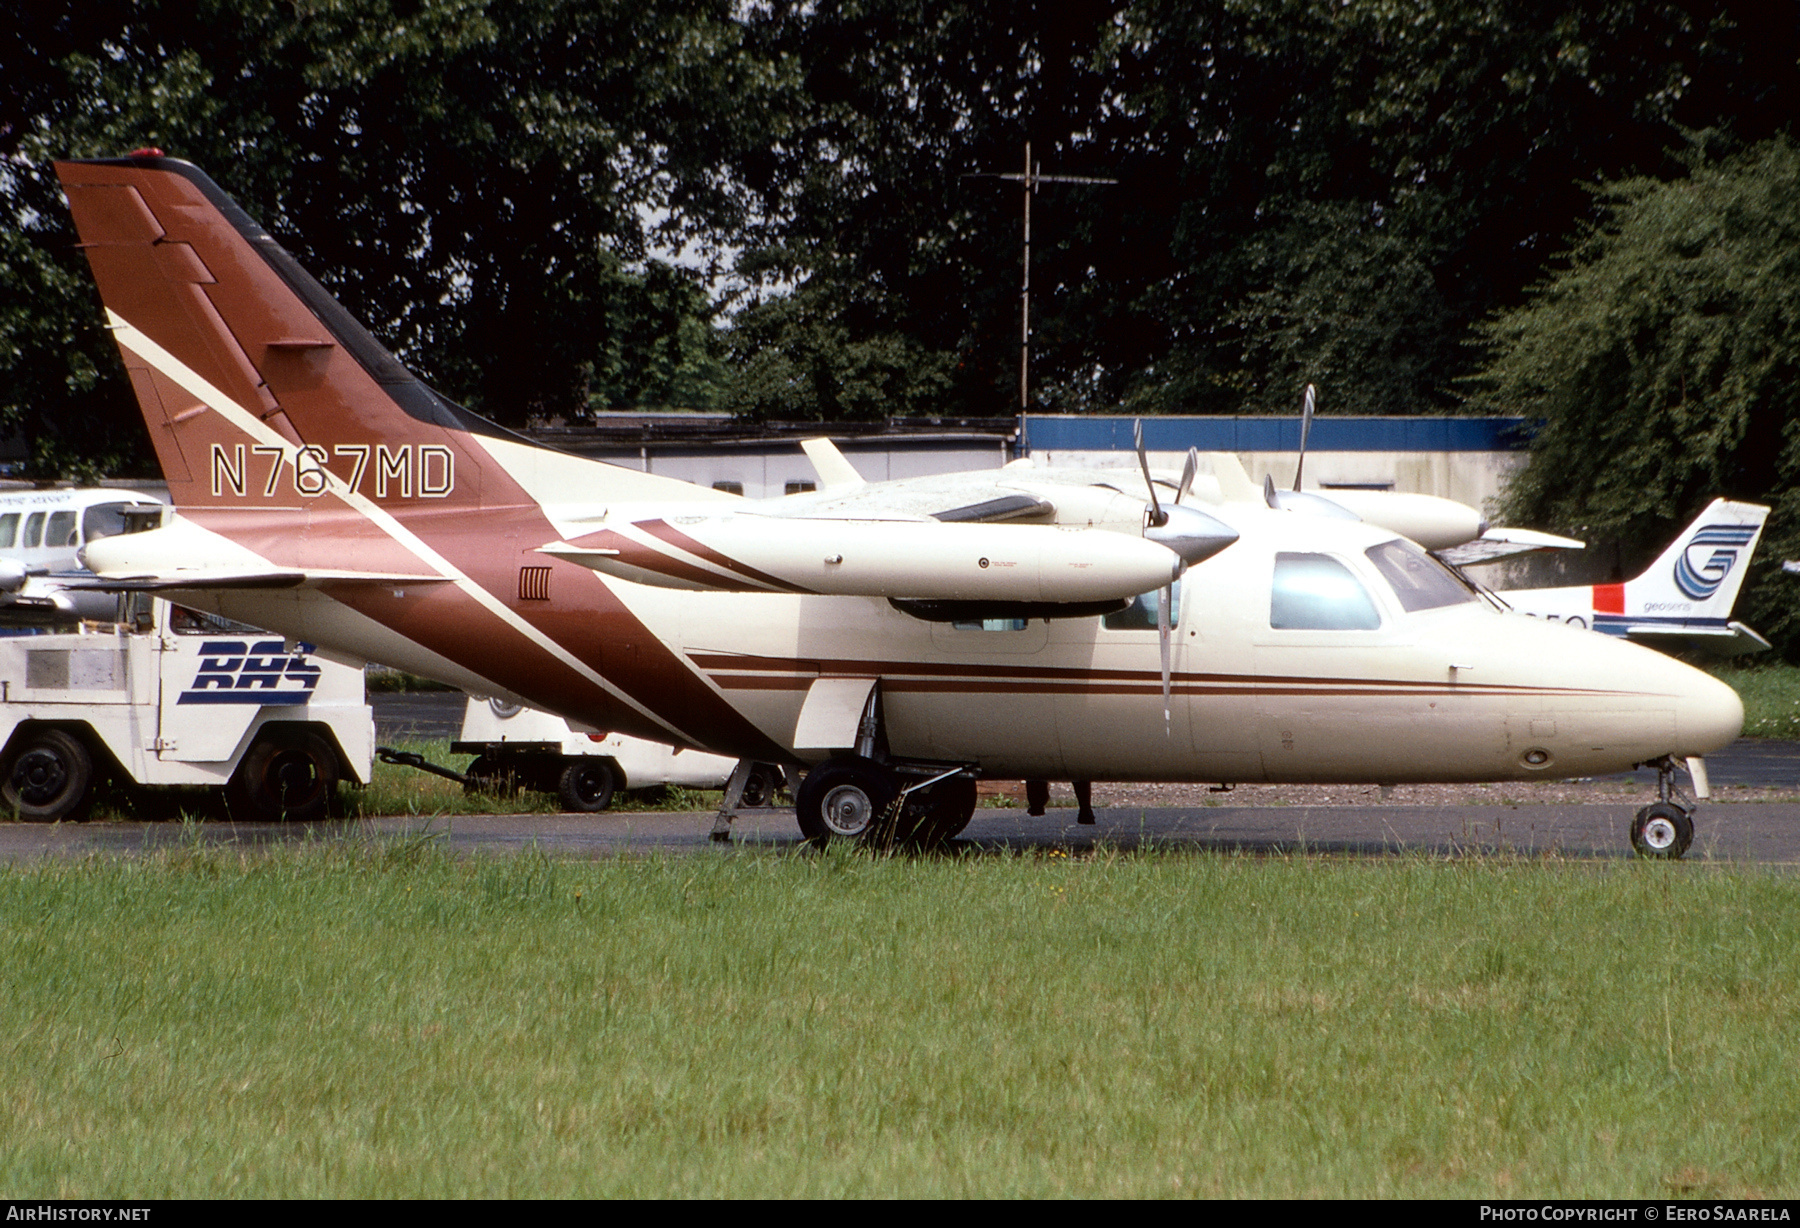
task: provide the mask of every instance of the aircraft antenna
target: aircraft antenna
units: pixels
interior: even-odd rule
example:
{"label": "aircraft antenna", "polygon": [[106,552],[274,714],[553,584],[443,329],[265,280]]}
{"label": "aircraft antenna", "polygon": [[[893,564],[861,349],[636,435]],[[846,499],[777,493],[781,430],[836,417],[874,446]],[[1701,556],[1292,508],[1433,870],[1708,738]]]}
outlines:
{"label": "aircraft antenna", "polygon": [[1065,183],[1099,185],[1118,184],[1118,179],[1101,177],[1045,174],[1032,158],[1031,143],[1027,141],[1024,148],[1024,173],[981,172],[965,174],[963,178],[993,178],[1021,183],[1023,190],[1023,246],[1022,259],[1019,408],[1022,419],[1029,407],[1030,315],[1031,224],[1031,200],[1040,183]]}

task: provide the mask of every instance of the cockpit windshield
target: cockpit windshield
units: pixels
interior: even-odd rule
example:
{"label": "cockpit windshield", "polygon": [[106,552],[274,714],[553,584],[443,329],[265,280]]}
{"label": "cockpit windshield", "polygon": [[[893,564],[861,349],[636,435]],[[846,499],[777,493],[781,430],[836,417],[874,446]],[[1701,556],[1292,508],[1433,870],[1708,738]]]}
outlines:
{"label": "cockpit windshield", "polygon": [[1397,539],[1368,549],[1365,553],[1393,589],[1405,611],[1412,612],[1478,600],[1477,594],[1442,563],[1411,542]]}

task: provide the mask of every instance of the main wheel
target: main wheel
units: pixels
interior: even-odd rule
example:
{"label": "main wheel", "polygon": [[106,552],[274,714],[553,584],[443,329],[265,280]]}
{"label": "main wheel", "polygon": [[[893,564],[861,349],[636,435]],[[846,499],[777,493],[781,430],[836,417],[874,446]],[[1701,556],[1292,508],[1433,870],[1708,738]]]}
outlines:
{"label": "main wheel", "polygon": [[255,821],[311,821],[325,817],[338,781],[338,760],[328,741],[316,733],[307,732],[296,735],[266,734],[251,747],[227,786],[227,799],[233,812]]}
{"label": "main wheel", "polygon": [[1692,819],[1686,811],[1672,803],[1660,802],[1643,808],[1636,815],[1630,829],[1631,842],[1636,853],[1642,857],[1673,860],[1681,858],[1691,845],[1693,834]]}
{"label": "main wheel", "polygon": [[976,780],[966,777],[954,777],[937,784],[910,799],[904,818],[910,824],[909,843],[925,848],[933,848],[945,843],[961,832],[971,820],[977,803]]}
{"label": "main wheel", "polygon": [[745,808],[765,808],[773,805],[781,780],[778,769],[770,765],[758,763],[752,766],[744,785],[740,798],[739,805]]}
{"label": "main wheel", "polygon": [[815,844],[861,838],[882,817],[900,789],[893,775],[868,759],[847,757],[829,760],[809,772],[796,795],[796,817],[802,833]]}
{"label": "main wheel", "polygon": [[615,774],[607,761],[596,758],[580,757],[567,761],[558,778],[557,795],[560,803],[567,812],[594,813],[604,811],[610,805],[616,786]]}
{"label": "main wheel", "polygon": [[88,799],[93,777],[91,756],[82,742],[62,731],[48,728],[25,736],[5,766],[3,779],[0,783],[0,801],[21,820],[47,822],[83,817],[83,808]]}

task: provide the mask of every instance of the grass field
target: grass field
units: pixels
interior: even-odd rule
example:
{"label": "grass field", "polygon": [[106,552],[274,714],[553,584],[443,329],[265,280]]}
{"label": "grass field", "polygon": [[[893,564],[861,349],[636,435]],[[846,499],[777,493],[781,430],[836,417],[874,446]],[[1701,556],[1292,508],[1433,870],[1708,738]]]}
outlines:
{"label": "grass field", "polygon": [[327,843],[248,858],[197,846],[154,857],[0,869],[5,1111],[0,1114],[0,1196],[1052,1196],[1056,1195],[1794,1197],[1800,1178],[1800,883],[1772,873],[1686,865],[1189,856],[871,858],[854,852],[586,862],[449,858],[425,840]]}
{"label": "grass field", "polygon": [[1744,735],[1753,737],[1800,739],[1800,668],[1775,662],[1745,666],[1713,665],[1709,671],[1737,690],[1745,705]]}

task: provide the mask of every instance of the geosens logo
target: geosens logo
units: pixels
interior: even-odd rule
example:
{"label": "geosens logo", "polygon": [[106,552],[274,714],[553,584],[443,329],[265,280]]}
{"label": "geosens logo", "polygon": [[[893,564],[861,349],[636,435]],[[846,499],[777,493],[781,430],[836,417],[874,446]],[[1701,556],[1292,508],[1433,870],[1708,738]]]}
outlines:
{"label": "geosens logo", "polygon": [[[1697,531],[1676,561],[1673,575],[1676,585],[1683,593],[1697,601],[1707,600],[1716,592],[1734,565],[1740,548],[1749,543],[1756,533],[1756,526],[1708,525]],[[1705,561],[1695,567],[1696,551]]]}
{"label": "geosens logo", "polygon": [[316,651],[314,645],[302,643],[292,655],[285,651],[283,641],[206,641],[201,647],[201,663],[191,688],[181,693],[178,704],[224,704],[297,705],[306,703],[319,683],[321,669],[307,660],[306,654]]}

